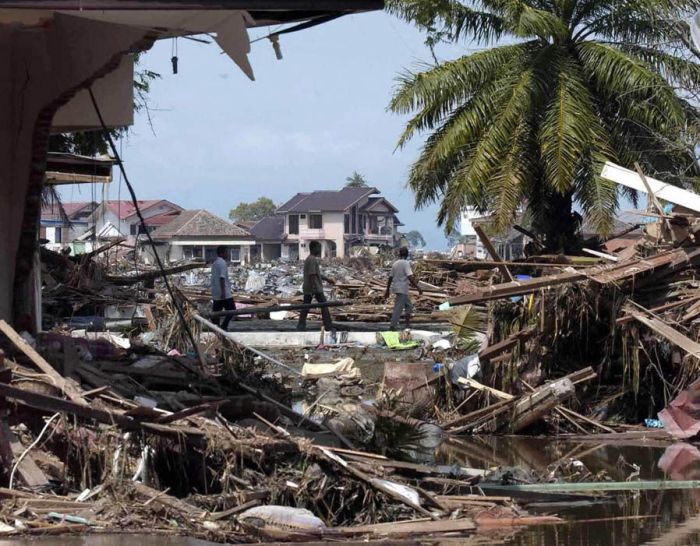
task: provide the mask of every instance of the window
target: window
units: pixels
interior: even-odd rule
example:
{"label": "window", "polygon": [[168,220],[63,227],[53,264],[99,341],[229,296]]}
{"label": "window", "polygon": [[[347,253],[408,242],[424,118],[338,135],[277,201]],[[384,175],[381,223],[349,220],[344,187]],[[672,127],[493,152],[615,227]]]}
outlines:
{"label": "window", "polygon": [[288,220],[288,225],[289,229],[288,230],[289,234],[299,234],[299,219],[298,215],[289,215]]}
{"label": "window", "polygon": [[55,238],[54,242],[57,243],[61,243],[63,242],[62,237],[62,228],[60,227],[56,227],[55,230]]}
{"label": "window", "polygon": [[346,214],[344,216],[344,232],[345,234],[349,234],[350,232],[350,215]]}
{"label": "window", "polygon": [[130,226],[130,234],[133,235],[137,235],[138,231],[139,224],[133,224],[131,225]]}
{"label": "window", "polygon": [[309,229],[322,229],[323,225],[323,218],[321,214],[310,214],[308,220],[308,225]]}
{"label": "window", "polygon": [[184,259],[188,260],[192,260],[197,259],[201,260],[203,255],[201,246],[183,246],[183,255]]}
{"label": "window", "polygon": [[229,247],[230,253],[230,261],[235,262],[236,262],[240,261],[241,251],[241,247],[236,245],[234,246]]}

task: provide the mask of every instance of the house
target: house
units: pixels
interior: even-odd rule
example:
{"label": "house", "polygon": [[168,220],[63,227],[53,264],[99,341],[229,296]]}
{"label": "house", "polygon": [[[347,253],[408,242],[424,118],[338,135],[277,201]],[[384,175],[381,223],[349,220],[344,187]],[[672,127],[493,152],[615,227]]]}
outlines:
{"label": "house", "polygon": [[[69,202],[63,203],[51,202],[43,206],[40,221],[40,237],[48,240],[47,248],[54,250],[70,247],[75,255],[92,249],[94,244],[98,245],[121,238],[126,239],[127,244],[135,244],[137,237],[142,230],[133,202],[125,201],[83,202]],[[179,206],[167,200],[138,201],[138,203],[145,220],[146,229],[151,231],[173,219],[172,215],[184,210]]]}
{"label": "house", "polygon": [[46,247],[51,250],[58,251],[69,246],[73,254],[78,254],[91,251],[92,247],[91,243],[80,240],[81,236],[90,228],[89,218],[98,205],[94,201],[61,203],[53,200],[42,205],[40,220],[40,228],[39,237],[48,241]]}
{"label": "house", "polygon": [[[135,244],[138,236],[143,230],[133,202],[125,200],[117,201],[103,201],[94,211],[88,220],[98,241],[104,242],[120,238],[125,238],[128,244]],[[146,200],[137,202],[145,221],[145,229],[152,233],[159,226],[173,219],[167,215],[178,213],[185,209],[167,200],[160,200]]]}
{"label": "house", "polygon": [[282,214],[263,218],[249,228],[251,235],[254,237],[255,245],[252,249],[251,259],[255,260],[268,261],[282,258],[282,245],[286,238],[285,229],[285,218]]}
{"label": "house", "polygon": [[[250,261],[250,249],[255,244],[253,236],[247,231],[203,209],[187,210],[172,215],[170,221],[159,226],[151,234],[160,257],[165,262],[175,262],[183,260],[204,260],[209,263],[216,258],[216,248],[221,245],[227,245],[230,249],[232,263],[246,263]],[[148,263],[154,262],[152,250],[147,242],[139,240],[140,256]]]}
{"label": "house", "polygon": [[279,207],[276,213],[284,218],[284,240],[281,244],[281,257],[288,259],[304,259],[309,253],[309,242],[316,240],[322,244],[322,257],[348,256],[353,246],[364,246],[373,249],[386,245],[395,246],[398,240],[397,226],[401,225],[396,216],[398,209],[383,197],[377,195],[380,191],[373,187],[345,187],[340,190],[330,191],[316,191],[308,193],[298,193],[288,201]]}

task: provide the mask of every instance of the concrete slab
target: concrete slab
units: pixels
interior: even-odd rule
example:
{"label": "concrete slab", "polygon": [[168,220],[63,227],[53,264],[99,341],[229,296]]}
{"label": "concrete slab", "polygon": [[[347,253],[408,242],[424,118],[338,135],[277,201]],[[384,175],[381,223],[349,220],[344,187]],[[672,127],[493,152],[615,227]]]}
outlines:
{"label": "concrete slab", "polygon": [[[228,337],[236,341],[249,346],[261,348],[266,347],[313,347],[321,344],[321,331],[295,332],[228,332]],[[373,345],[377,344],[377,332],[351,332],[343,331],[337,332],[335,344],[332,340],[330,333],[326,332],[323,343],[328,345],[339,344],[350,344]],[[411,330],[412,338],[421,342],[426,341],[432,343],[451,333],[449,331],[439,333],[420,330]]]}

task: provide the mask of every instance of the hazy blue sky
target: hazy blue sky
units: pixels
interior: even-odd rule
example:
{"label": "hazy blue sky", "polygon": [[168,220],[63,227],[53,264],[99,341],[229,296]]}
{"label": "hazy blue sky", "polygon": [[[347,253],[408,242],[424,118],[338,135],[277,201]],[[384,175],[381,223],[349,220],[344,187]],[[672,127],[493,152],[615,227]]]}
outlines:
{"label": "hazy blue sky", "polygon": [[[205,45],[182,39],[178,40],[179,74],[171,74],[171,40],[161,41],[142,57],[145,66],[162,74],[162,79],[153,83],[151,95],[152,132],[144,115],[139,115],[129,138],[122,143],[126,168],[140,199],[167,198],[187,208],[205,208],[223,217],[240,201],[251,201],[264,194],[279,204],[298,191],[340,188],[354,169],[360,172],[400,209],[400,218],[406,225],[404,230],[419,229],[433,249],[446,246],[442,231],[435,226],[435,207],[415,213],[412,193],[404,186],[408,167],[419,151],[419,141],[395,152],[395,146],[405,120],[386,111],[396,75],[403,69],[431,59],[430,52],[423,44],[424,37],[413,27],[382,12],[348,16],[317,27],[279,38],[284,58],[279,62],[268,39],[253,43],[250,58],[257,80],[252,83],[215,44]],[[446,59],[456,56],[460,50],[446,47],[437,53]],[[66,200],[86,198],[75,185]],[[119,186],[116,173],[109,197],[116,200]],[[251,38],[268,34],[268,28],[251,30]]]}

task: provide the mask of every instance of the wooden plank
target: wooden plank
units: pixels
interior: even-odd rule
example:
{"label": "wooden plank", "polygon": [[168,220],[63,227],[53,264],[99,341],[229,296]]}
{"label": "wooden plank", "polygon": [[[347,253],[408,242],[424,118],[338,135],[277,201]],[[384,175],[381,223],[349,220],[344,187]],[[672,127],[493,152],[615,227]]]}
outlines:
{"label": "wooden plank", "polygon": [[700,260],[700,248],[687,253],[684,249],[679,248],[642,260],[636,260],[615,265],[606,265],[589,268],[586,273],[580,272],[564,272],[548,276],[494,285],[470,294],[453,298],[449,300],[450,305],[460,305],[529,294],[558,285],[590,279],[602,284],[607,284],[630,279],[639,274],[667,266],[673,271],[693,264],[696,260]]}
{"label": "wooden plank", "polygon": [[511,400],[515,397],[510,394],[504,392],[482,384],[475,380],[468,378],[461,377],[457,380],[461,384],[480,391],[488,393],[502,400]]}
{"label": "wooden plank", "polygon": [[0,331],[40,369],[50,378],[54,386],[58,388],[69,398],[74,402],[80,404],[87,406],[87,402],[81,394],[80,390],[62,376],[40,355],[4,320],[0,320]]}
{"label": "wooden plank", "polygon": [[63,412],[87,419],[92,419],[104,424],[117,426],[125,430],[144,431],[163,436],[180,438],[184,437],[191,441],[205,442],[206,433],[196,428],[180,426],[174,427],[152,423],[145,423],[134,420],[124,415],[83,405],[55,397],[23,390],[0,383],[0,395],[20,402],[30,407],[47,412]]}
{"label": "wooden plank", "polygon": [[504,261],[497,252],[495,248],[488,237],[485,233],[480,225],[473,223],[473,228],[481,241],[493,259],[498,264],[498,268],[509,282],[513,282],[515,279],[509,270]]}
{"label": "wooden plank", "polygon": [[[690,297],[656,307],[648,310],[651,313],[657,313],[686,305],[692,303],[697,303],[700,299],[700,295],[696,296]],[[615,320],[617,324],[623,324],[635,320],[633,316],[627,314]],[[681,320],[681,322],[686,322],[687,313]],[[688,312],[690,312],[689,308]]]}
{"label": "wooden plank", "polygon": [[9,428],[6,422],[2,422],[1,426],[3,427],[6,437],[10,437],[10,445],[14,458],[14,462],[17,466],[16,474],[26,486],[32,489],[39,489],[49,487],[49,480],[33,459],[30,453],[25,454],[19,463],[16,462],[26,449],[19,441],[16,435]]}
{"label": "wooden plank", "polygon": [[549,276],[541,277],[523,281],[516,281],[494,285],[470,294],[456,297],[449,300],[451,306],[461,305],[528,294],[554,286],[574,282],[585,280],[588,276],[586,274],[577,272],[563,272],[558,274]]}
{"label": "wooden plank", "polygon": [[219,512],[215,512],[210,514],[207,519],[212,521],[216,521],[227,518],[231,516],[246,510],[252,508],[261,504],[261,500],[257,499],[252,499],[254,500],[249,501],[227,510]]}
{"label": "wooden plank", "polygon": [[385,535],[389,537],[432,534],[453,532],[474,530],[477,526],[473,520],[468,518],[463,519],[430,521],[425,519],[358,526],[354,527],[334,528],[333,531],[345,534],[362,534]]}
{"label": "wooden plank", "polygon": [[132,484],[137,493],[142,496],[147,497],[154,503],[176,511],[189,517],[195,519],[203,518],[206,514],[204,510],[174,497],[163,492],[152,488],[138,482],[133,482]]}
{"label": "wooden plank", "polygon": [[575,388],[572,382],[567,377],[544,384],[531,393],[516,400],[512,413],[499,419],[498,428],[513,433],[519,432],[532,424],[554,409],[562,401],[572,396],[575,392]]}
{"label": "wooden plank", "polygon": [[496,356],[509,350],[515,347],[519,342],[527,339],[536,333],[535,328],[527,328],[512,334],[503,340],[492,345],[488,346],[479,352],[479,357],[480,361],[488,361],[492,359]]}
{"label": "wooden plank", "polygon": [[659,319],[646,316],[643,312],[636,310],[630,310],[629,314],[637,320],[655,332],[693,356],[700,358],[700,344],[694,341],[682,334]]}

